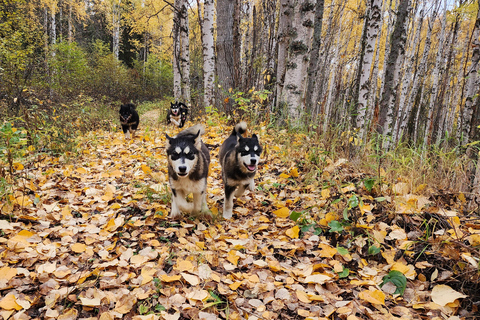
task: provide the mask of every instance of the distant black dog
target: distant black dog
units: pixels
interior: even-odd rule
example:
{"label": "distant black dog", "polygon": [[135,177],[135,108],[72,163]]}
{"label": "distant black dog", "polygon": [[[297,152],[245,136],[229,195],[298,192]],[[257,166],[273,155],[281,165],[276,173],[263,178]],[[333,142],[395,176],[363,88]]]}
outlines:
{"label": "distant black dog", "polygon": [[176,103],[171,103],[171,107],[168,112],[167,117],[167,124],[174,123],[177,127],[182,128],[185,124],[188,113],[188,108],[184,103],[180,102],[174,102]]}
{"label": "distant black dog", "polygon": [[139,116],[136,110],[136,106],[130,103],[122,104],[119,111],[120,116],[120,120],[123,132],[125,135],[125,139],[130,139],[130,131],[132,134],[132,138],[134,137],[135,131],[138,127],[139,123]]}

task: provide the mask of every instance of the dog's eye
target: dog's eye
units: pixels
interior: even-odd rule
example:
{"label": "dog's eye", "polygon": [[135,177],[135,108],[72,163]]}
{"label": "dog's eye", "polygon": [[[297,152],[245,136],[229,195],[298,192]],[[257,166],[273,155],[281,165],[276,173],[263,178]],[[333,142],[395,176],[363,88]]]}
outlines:
{"label": "dog's eye", "polygon": [[179,159],[180,158],[180,154],[176,153],[174,153],[171,155],[171,159],[174,161]]}
{"label": "dog's eye", "polygon": [[193,160],[195,156],[193,152],[188,152],[190,153],[185,154],[185,157],[190,160]]}

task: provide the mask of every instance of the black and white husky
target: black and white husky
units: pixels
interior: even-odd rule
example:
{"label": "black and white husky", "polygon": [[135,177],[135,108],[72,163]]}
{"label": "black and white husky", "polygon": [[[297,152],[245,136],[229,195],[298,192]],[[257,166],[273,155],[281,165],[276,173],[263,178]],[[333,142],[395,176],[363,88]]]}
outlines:
{"label": "black and white husky", "polygon": [[130,131],[132,134],[132,139],[137,129],[139,124],[139,116],[136,110],[136,106],[131,103],[125,103],[127,104],[122,104],[119,111],[120,119],[121,124],[123,132],[125,135],[125,139],[130,139]]}
{"label": "black and white husky", "polygon": [[232,218],[233,200],[233,196],[240,197],[247,188],[253,192],[255,186],[254,179],[262,150],[258,137],[254,134],[249,138],[243,138],[242,134],[246,132],[247,126],[245,122],[241,122],[236,125],[231,134],[223,143],[219,152],[219,159],[222,169],[222,176],[224,184],[225,193],[223,209],[223,217],[227,219]]}
{"label": "black and white husky", "polygon": [[[208,149],[201,139],[201,135],[206,131],[202,125],[198,124],[180,132],[174,137],[170,137],[166,134],[167,141],[166,150],[167,148],[169,182],[172,192],[172,199],[171,218],[176,219],[184,212],[197,214],[201,212],[205,214],[208,210],[206,201],[207,179],[210,160],[210,155]],[[193,203],[186,202],[186,196],[191,193],[193,194]]]}
{"label": "black and white husky", "polygon": [[167,124],[174,123],[177,127],[182,128],[185,124],[188,113],[188,108],[184,103],[180,102],[174,102],[176,103],[172,103],[167,115]]}

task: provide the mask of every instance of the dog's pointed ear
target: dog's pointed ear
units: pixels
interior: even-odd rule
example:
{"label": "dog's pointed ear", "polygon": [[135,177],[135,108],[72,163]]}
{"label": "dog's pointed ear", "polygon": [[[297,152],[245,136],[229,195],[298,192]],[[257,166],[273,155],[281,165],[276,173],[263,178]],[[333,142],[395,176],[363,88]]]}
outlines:
{"label": "dog's pointed ear", "polygon": [[166,145],[166,149],[168,149],[170,146],[170,142],[175,138],[173,138],[169,136],[167,136],[169,135],[165,133],[166,139],[166,143],[167,141]]}
{"label": "dog's pointed ear", "polygon": [[258,138],[256,134],[253,134],[251,138],[255,140],[256,141],[258,141]]}
{"label": "dog's pointed ear", "polygon": [[194,141],[195,149],[196,147],[199,151],[201,148],[201,142],[200,131],[199,129],[197,133],[194,137]]}

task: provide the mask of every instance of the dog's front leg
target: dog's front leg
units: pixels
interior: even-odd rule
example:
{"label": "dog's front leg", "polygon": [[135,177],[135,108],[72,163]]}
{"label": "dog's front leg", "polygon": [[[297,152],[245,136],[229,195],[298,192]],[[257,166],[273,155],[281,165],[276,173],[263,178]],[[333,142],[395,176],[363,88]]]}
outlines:
{"label": "dog's front leg", "polygon": [[232,209],[233,211],[233,194],[236,188],[236,186],[231,186],[225,185],[225,195],[223,209],[223,216],[226,220],[231,218],[233,214]]}
{"label": "dog's front leg", "polygon": [[180,124],[181,123],[173,118],[171,118],[171,121],[178,127]]}
{"label": "dog's front leg", "polygon": [[171,212],[170,217],[170,218],[174,219],[178,219],[181,215],[181,214],[178,202],[179,198],[179,197],[176,190],[174,189],[172,189]]}
{"label": "dog's front leg", "polygon": [[247,186],[248,189],[253,192],[255,188],[255,183],[253,178],[252,178]]}
{"label": "dog's front leg", "polygon": [[171,218],[174,219],[178,219],[181,215],[181,211],[189,213],[192,212],[192,204],[187,202],[185,198],[186,196],[184,191],[182,190],[176,189],[172,189],[172,203]]}
{"label": "dog's front leg", "polygon": [[242,196],[246,189],[249,185],[240,185],[237,189],[234,194],[237,198]]}

